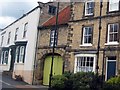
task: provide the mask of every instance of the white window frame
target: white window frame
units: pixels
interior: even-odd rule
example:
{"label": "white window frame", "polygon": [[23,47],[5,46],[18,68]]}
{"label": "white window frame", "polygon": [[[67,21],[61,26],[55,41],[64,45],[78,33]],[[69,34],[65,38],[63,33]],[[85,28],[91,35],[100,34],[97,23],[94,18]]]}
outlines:
{"label": "white window frame", "polygon": [[79,46],[92,46],[92,40],[93,38],[92,37],[93,31],[92,31],[91,35],[88,36],[91,36],[91,43],[87,43],[83,42],[85,41],[85,32],[86,28],[89,29],[87,28],[91,28],[93,30],[93,26],[92,28],[92,26],[88,26],[88,27],[84,27],[83,30],[83,31],[82,35],[83,33],[82,37],[83,35],[82,45]]}
{"label": "white window frame", "polygon": [[[93,0],[89,0],[85,2],[85,16],[93,15],[94,12],[88,14],[87,11],[88,13],[87,9],[88,11],[87,3],[90,3],[95,1]],[[93,8],[94,9],[94,5]],[[90,8],[92,8],[91,6]],[[94,11],[95,10],[93,10],[93,11]]]}
{"label": "white window frame", "polygon": [[[110,45],[119,44],[118,41],[112,41],[111,43],[110,38],[110,25],[116,25],[117,24],[118,25],[118,29],[119,31],[119,24],[117,23],[112,23],[114,24],[108,24],[108,29],[107,40],[107,44],[104,45]],[[118,35],[118,31],[117,32]],[[114,28],[114,27],[113,26],[113,28]]]}
{"label": "white window frame", "polygon": [[4,36],[2,36],[1,39],[1,47],[3,44]]}
{"label": "white window frame", "polygon": [[80,57],[93,57],[94,61],[93,62],[93,68],[92,72],[95,72],[96,62],[96,55],[94,54],[77,54],[79,55],[75,55],[75,60],[74,69],[74,73],[78,72],[77,69],[77,58]]}
{"label": "white window frame", "polygon": [[24,54],[25,46],[20,46],[20,50],[19,57],[19,63],[23,63],[24,56],[25,52]]}
{"label": "white window frame", "polygon": [[23,38],[25,38],[27,34],[28,26],[28,22],[24,24],[24,27]]}
{"label": "white window frame", "polygon": [[[2,51],[1,56],[1,60],[0,64],[6,65],[7,64],[6,61],[6,59],[8,63],[8,53],[9,55],[8,51]],[[7,52],[7,57],[6,55]]]}
{"label": "white window frame", "polygon": [[11,36],[11,32],[9,32],[8,35],[8,39],[7,44],[11,43],[10,42]]}
{"label": "white window frame", "polygon": [[[51,30],[50,37],[50,46],[52,47],[54,43],[55,43],[55,47],[57,44],[57,33],[56,31],[56,36],[55,34],[56,38],[55,36],[54,38],[55,30]],[[54,40],[55,38],[56,40]],[[54,42],[54,41],[55,41],[55,42]]]}
{"label": "white window frame", "polygon": [[[8,63],[8,51],[5,51],[4,54],[4,63],[2,64],[7,64],[6,61],[6,59]],[[6,55],[7,53],[7,57]]]}
{"label": "white window frame", "polygon": [[17,46],[16,51],[15,59],[15,63],[17,63],[17,62],[19,58],[18,59],[19,55],[19,46]]}
{"label": "white window frame", "polygon": [[4,60],[4,51],[2,51],[1,56],[1,60],[0,64],[4,64],[2,63]]}
{"label": "white window frame", "polygon": [[15,39],[14,40],[16,41],[18,37],[18,32],[19,28],[16,28],[15,35]]}
{"label": "white window frame", "polygon": [[51,31],[50,40],[50,46],[53,46],[54,42],[54,38],[55,30],[53,30]]}
{"label": "white window frame", "polygon": [[[119,11],[119,0],[109,0],[109,12],[118,11]],[[111,8],[114,7],[115,6],[115,8]]]}

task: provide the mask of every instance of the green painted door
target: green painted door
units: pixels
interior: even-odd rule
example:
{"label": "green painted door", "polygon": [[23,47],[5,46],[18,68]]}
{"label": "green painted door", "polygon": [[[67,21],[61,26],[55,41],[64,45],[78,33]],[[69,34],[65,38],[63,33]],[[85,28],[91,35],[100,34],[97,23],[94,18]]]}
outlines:
{"label": "green painted door", "polygon": [[[45,59],[44,66],[43,79],[43,85],[49,85],[49,79],[51,66],[52,58],[53,57],[49,56]],[[62,74],[63,66],[63,61],[61,57],[62,56],[54,56],[53,66],[53,70],[52,74],[55,75],[61,75]]]}

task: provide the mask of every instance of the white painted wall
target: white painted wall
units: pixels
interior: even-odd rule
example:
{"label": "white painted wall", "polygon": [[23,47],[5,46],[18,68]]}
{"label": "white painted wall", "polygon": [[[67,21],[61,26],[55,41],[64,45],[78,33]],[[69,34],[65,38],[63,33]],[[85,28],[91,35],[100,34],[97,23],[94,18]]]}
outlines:
{"label": "white painted wall", "polygon": [[[4,39],[3,44],[1,47],[8,47],[12,45],[14,45],[14,40],[16,28],[19,28],[18,33],[17,41],[28,41],[27,46],[26,44],[26,48],[25,61],[23,65],[24,67],[20,69],[23,69],[23,71],[26,70],[31,70],[29,71],[33,70],[34,59],[35,55],[35,50],[37,34],[37,28],[39,20],[40,12],[40,8],[38,8],[36,9],[24,17],[20,19],[8,27],[2,31],[0,32],[0,45],[1,43],[1,39],[2,35],[1,35],[3,32],[7,32],[3,34],[4,35]],[[10,63],[11,59],[10,61],[11,57],[9,52],[8,63],[8,65],[0,65],[0,69],[1,67],[3,71],[6,70],[4,71],[8,71],[10,67]],[[24,27],[25,23],[27,23],[28,21],[28,27],[27,31],[26,38],[23,38]],[[7,45],[8,34],[11,30],[11,33],[10,44]],[[15,71],[17,69],[16,67]],[[17,65],[19,64],[14,64]],[[18,67],[20,70],[19,66]]]}

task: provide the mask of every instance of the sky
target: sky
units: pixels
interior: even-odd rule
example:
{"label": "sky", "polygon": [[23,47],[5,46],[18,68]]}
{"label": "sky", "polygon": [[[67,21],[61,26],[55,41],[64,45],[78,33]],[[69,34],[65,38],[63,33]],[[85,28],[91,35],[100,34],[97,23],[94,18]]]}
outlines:
{"label": "sky", "polygon": [[37,6],[38,6],[38,2],[37,4],[38,1],[45,3],[51,0],[0,0],[0,29],[3,29],[4,28],[13,22],[17,19],[19,18],[24,14],[28,12]]}

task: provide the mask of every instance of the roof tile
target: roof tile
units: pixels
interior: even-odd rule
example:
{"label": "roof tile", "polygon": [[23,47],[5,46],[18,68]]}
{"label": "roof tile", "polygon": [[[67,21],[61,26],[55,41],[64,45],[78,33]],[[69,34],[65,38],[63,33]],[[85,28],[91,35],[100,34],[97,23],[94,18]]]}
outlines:
{"label": "roof tile", "polygon": [[[58,24],[63,24],[67,23],[70,19],[70,13],[71,15],[70,10],[70,6],[67,6],[67,7],[60,11],[58,15]],[[44,25],[41,26],[49,26],[57,24],[56,23],[56,16],[53,16],[53,17],[49,19],[49,20],[42,24]]]}

